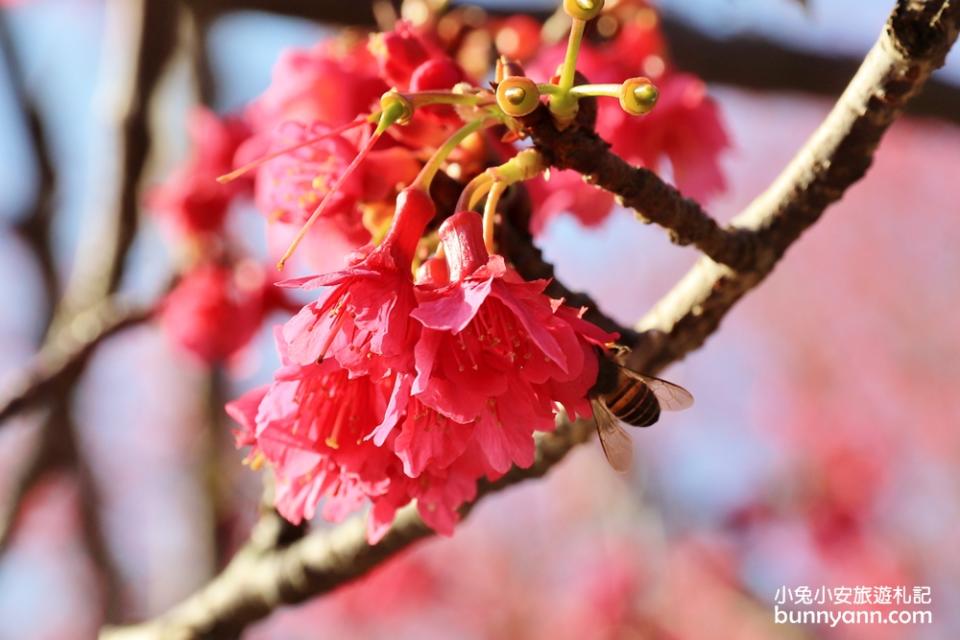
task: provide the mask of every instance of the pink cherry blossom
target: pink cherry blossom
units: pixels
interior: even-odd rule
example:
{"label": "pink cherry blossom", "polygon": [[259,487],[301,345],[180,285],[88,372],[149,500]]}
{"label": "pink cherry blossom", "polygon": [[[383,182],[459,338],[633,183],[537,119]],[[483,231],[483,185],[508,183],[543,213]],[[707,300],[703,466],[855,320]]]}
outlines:
{"label": "pink cherry blossom", "polygon": [[244,261],[234,266],[211,263],[204,263],[188,271],[164,300],[160,312],[161,324],[175,342],[207,363],[222,362],[246,345],[252,338],[268,313],[287,304],[282,293],[269,282],[264,269],[259,265],[250,261]]}
{"label": "pink cherry blossom", "polygon": [[236,182],[226,185],[219,184],[215,178],[232,170],[234,155],[241,144],[250,134],[248,127],[239,118],[229,117],[222,119],[208,109],[196,108],[189,118],[190,155],[186,162],[175,170],[164,183],[152,189],[148,196],[147,205],[154,210],[179,234],[190,235],[217,233],[222,229],[231,200],[246,188],[244,182]]}
{"label": "pink cherry blossom", "polygon": [[526,282],[505,266],[502,256],[489,256],[483,244],[479,215],[462,211],[445,222],[440,231],[452,282],[443,287],[418,291],[418,305],[412,316],[424,326],[416,346],[416,377],[410,388],[420,403],[458,424],[473,424],[474,435],[491,471],[502,473],[513,464],[528,466],[533,462],[533,430],[552,430],[555,418],[555,403],[561,403],[572,416],[588,414],[587,390],[594,384],[598,366],[594,345],[614,339],[579,319],[576,313],[543,294],[545,281]]}
{"label": "pink cherry blossom", "polygon": [[433,203],[425,193],[415,189],[406,189],[398,198],[393,223],[382,244],[366,253],[355,256],[350,266],[341,271],[287,281],[284,285],[306,289],[333,287],[326,297],[307,305],[284,326],[283,336],[292,359],[303,365],[323,359],[328,353],[354,374],[385,375],[391,371],[406,371],[412,364],[412,349],[418,326],[410,317],[416,303],[412,279],[413,254],[425,227],[434,214]]}
{"label": "pink cherry blossom", "polygon": [[347,123],[361,113],[369,113],[376,105],[380,95],[390,87],[380,77],[376,60],[368,51],[363,39],[342,38],[322,41],[310,49],[291,49],[282,54],[275,66],[270,87],[247,109],[246,116],[258,131],[267,131],[279,124],[289,121],[308,123],[319,121],[335,126]]}

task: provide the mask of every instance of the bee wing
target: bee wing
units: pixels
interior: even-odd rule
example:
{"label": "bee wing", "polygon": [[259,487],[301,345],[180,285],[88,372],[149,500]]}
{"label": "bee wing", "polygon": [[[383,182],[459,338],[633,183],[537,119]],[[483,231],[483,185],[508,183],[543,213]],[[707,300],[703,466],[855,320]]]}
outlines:
{"label": "bee wing", "polygon": [[618,419],[599,401],[594,401],[593,403],[595,421],[600,442],[605,455],[612,468],[619,472],[627,472],[632,465],[633,457],[633,443],[631,437],[622,427]]}
{"label": "bee wing", "polygon": [[679,385],[654,377],[641,374],[625,367],[620,369],[628,376],[646,384],[654,394],[663,410],[676,411],[686,409],[693,405],[694,399],[691,393]]}

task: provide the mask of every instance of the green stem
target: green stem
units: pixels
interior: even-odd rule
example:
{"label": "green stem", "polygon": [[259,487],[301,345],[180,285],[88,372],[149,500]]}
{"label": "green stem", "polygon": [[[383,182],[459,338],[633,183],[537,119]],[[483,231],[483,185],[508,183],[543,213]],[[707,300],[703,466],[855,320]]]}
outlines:
{"label": "green stem", "polygon": [[481,96],[477,95],[438,91],[427,91],[415,93],[407,94],[404,95],[415,107],[444,104],[451,105],[474,106],[478,105],[481,100]]}
{"label": "green stem", "polygon": [[437,150],[424,166],[412,184],[411,188],[418,188],[428,192],[434,177],[446,159],[467,137],[485,126],[485,120],[480,119],[468,123],[462,127],[448,139]]}
{"label": "green stem", "polygon": [[583,35],[586,23],[584,20],[577,19],[573,19],[571,30],[569,35],[565,57],[561,71],[558,85],[560,89],[561,93],[568,93],[573,86],[576,68],[576,64]]}
{"label": "green stem", "polygon": [[577,97],[577,98],[590,96],[595,97],[619,97],[622,85],[620,84],[589,84],[585,85],[580,85],[573,87],[570,91],[570,95]]}
{"label": "green stem", "polygon": [[492,185],[494,178],[487,170],[474,177],[463,189],[455,207],[456,212],[468,210],[472,210],[482,197],[486,195]]}
{"label": "green stem", "polygon": [[390,127],[405,115],[406,110],[403,104],[398,101],[388,104],[380,113],[377,126],[373,134],[374,137],[378,137]]}

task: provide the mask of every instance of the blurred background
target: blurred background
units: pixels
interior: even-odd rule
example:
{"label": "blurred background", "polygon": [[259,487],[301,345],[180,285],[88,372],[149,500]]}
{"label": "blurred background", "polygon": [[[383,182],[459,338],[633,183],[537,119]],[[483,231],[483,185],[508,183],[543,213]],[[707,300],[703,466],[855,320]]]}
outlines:
{"label": "blurred background", "polygon": [[[248,631],[249,638],[914,638],[922,640],[960,637],[960,567],[956,531],[960,518],[960,345],[956,304],[960,297],[960,185],[960,56],[954,54],[925,97],[886,135],[871,172],[797,244],[767,282],[738,305],[707,345],[665,374],[694,392],[696,406],[635,437],[638,462],[628,477],[609,471],[595,442],[576,451],[544,479],[485,500],[451,539],[430,539],[362,581],[314,603],[278,613]],[[133,621],[161,613],[207,581],[244,537],[256,514],[260,477],[243,468],[218,405],[269,376],[276,364],[268,327],[243,357],[212,374],[149,323],[121,332],[97,349],[78,383],[70,427],[46,436],[49,407],[18,416],[0,427],[0,638],[84,638],[94,636],[105,617]],[[26,0],[2,3],[3,62],[0,79],[0,381],[14,378],[36,352],[48,315],[47,282],[70,276],[79,248],[92,235],[126,156],[116,153],[115,116],[124,96],[116,81],[129,61],[110,55],[114,3],[92,0]],[[721,108],[734,148],[722,158],[729,187],[708,209],[727,220],[770,182],[820,121],[882,28],[892,0],[662,0],[656,4],[677,66],[704,77]],[[698,257],[620,210],[598,228],[584,229],[570,216],[555,217],[540,242],[565,285],[590,292],[609,313],[627,325],[638,319]],[[255,3],[222,1],[195,32],[208,55],[208,98],[217,112],[238,110],[266,88],[277,55],[290,46],[308,46],[337,28],[289,15],[246,10]],[[926,626],[787,627],[773,625],[772,606],[778,587],[930,585],[934,624]],[[155,139],[142,186],[156,184],[187,154],[186,114],[197,99],[194,56],[178,51],[148,112]],[[165,288],[174,264],[155,220],[145,213],[120,288],[132,300],[149,301]],[[53,252],[46,275],[31,248],[29,219],[39,203],[49,211]],[[43,124],[51,172],[37,162],[31,108]],[[264,222],[252,213],[240,222],[251,246],[262,244]],[[539,11],[553,3],[483,3],[498,10]],[[107,588],[119,592],[121,605],[106,612]]]}

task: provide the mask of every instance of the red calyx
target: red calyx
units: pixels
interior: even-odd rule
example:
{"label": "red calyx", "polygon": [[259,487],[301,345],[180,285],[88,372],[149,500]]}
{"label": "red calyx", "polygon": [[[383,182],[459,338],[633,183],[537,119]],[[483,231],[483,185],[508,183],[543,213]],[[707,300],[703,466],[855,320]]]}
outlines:
{"label": "red calyx", "polygon": [[449,270],[451,281],[462,280],[487,263],[489,256],[483,238],[482,219],[480,215],[472,211],[460,211],[448,219],[440,226],[439,233],[444,249]]}
{"label": "red calyx", "polygon": [[429,221],[434,217],[436,208],[429,194],[419,188],[409,187],[400,192],[397,196],[395,214],[390,228],[385,238],[382,246],[391,250],[397,258],[406,263],[411,262],[419,242]]}

